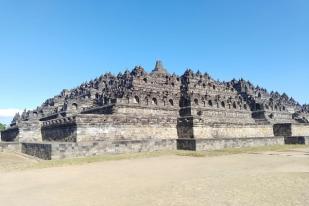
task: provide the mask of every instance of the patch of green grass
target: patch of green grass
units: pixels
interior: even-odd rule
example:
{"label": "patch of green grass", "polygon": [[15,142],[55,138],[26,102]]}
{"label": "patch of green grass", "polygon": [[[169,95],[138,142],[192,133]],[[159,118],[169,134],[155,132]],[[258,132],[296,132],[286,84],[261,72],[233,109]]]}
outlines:
{"label": "patch of green grass", "polygon": [[65,159],[55,160],[43,160],[21,169],[38,168],[42,168],[57,167],[75,165],[79,165],[91,163],[107,161],[126,160],[131,159],[150,158],[163,156],[174,155],[178,156],[195,157],[212,157],[217,156],[238,154],[249,153],[253,153],[269,151],[287,151],[300,148],[309,148],[309,145],[275,145],[271,146],[254,147],[234,148],[228,148],[220,150],[206,151],[187,151],[181,150],[171,151],[167,150],[163,151],[147,152],[134,153],[116,154],[109,154],[101,155],[86,157],[82,157]]}
{"label": "patch of green grass", "polygon": [[134,159],[147,158],[163,156],[170,155],[174,155],[175,153],[174,151],[170,151],[165,151],[146,152],[134,153],[113,154],[111,154],[100,155],[84,157],[70,158],[66,159],[48,160],[43,160],[39,162],[39,163],[32,166],[32,168],[38,168],[55,167],[73,165],[78,165],[97,162],[110,161],[123,160]]}

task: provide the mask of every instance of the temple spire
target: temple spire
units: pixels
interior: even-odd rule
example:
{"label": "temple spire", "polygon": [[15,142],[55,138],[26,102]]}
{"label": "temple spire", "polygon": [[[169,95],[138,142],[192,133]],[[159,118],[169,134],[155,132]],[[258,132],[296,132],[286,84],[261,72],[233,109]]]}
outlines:
{"label": "temple spire", "polygon": [[162,61],[158,60],[157,59],[155,67],[152,72],[152,73],[163,74],[167,74],[167,72],[163,65]]}

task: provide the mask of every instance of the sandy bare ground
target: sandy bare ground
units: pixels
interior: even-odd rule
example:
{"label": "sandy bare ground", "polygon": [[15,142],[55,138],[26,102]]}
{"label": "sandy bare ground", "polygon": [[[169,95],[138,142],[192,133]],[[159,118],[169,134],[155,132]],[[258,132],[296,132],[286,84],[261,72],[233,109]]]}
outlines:
{"label": "sandy bare ground", "polygon": [[213,157],[195,157],[165,156],[152,158],[99,162],[83,165],[26,170],[0,173],[0,205],[17,206],[55,205],[59,206],[100,205],[110,205],[114,206],[123,205],[135,206],[142,205],[174,205],[180,206],[184,205],[197,206],[201,205],[228,206],[256,205],[261,206],[267,205],[286,206],[309,205],[309,148],[286,152],[268,152],[249,154],[243,154]]}
{"label": "sandy bare ground", "polygon": [[[24,168],[34,164],[38,162],[35,158],[31,158],[23,156],[23,155],[12,152],[0,152],[0,175],[1,177],[1,172],[10,171],[15,169]],[[1,188],[1,184],[0,186]]]}

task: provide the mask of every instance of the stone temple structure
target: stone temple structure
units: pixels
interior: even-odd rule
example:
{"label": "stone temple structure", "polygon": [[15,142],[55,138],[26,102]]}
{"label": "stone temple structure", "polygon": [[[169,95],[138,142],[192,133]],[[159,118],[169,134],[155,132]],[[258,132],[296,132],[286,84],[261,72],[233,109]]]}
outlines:
{"label": "stone temple structure", "polygon": [[229,147],[253,146],[290,143],[308,143],[309,129],[309,106],[300,104],[285,94],[274,92],[269,93],[266,89],[255,86],[248,81],[242,79],[225,82],[216,81],[206,73],[194,72],[188,68],[183,75],[170,74],[163,66],[161,61],[157,61],[154,69],[149,74],[141,66],[137,66],[131,71],[126,71],[115,76],[110,73],[105,74],[76,88],[69,90],[64,90],[58,95],[45,101],[42,105],[31,111],[25,111],[21,114],[16,114],[9,128],[1,133],[2,145],[15,144],[25,153],[45,159],[83,156],[110,153],[149,151],[172,149],[205,150],[218,149]]}

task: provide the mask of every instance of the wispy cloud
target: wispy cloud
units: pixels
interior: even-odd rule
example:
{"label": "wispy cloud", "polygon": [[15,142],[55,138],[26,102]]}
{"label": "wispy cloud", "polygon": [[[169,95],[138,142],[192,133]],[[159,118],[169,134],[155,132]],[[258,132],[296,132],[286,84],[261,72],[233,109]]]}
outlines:
{"label": "wispy cloud", "polygon": [[23,110],[17,109],[0,109],[0,117],[13,117],[16,113],[20,112],[18,113],[22,113]]}

